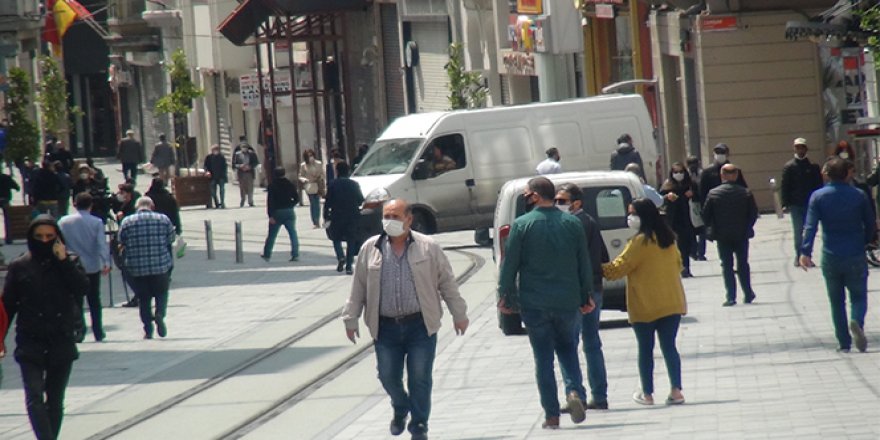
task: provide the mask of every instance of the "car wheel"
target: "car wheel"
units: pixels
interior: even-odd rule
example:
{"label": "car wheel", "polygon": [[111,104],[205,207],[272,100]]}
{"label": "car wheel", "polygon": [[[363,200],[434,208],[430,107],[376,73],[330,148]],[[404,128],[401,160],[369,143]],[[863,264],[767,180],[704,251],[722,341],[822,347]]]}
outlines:
{"label": "car wheel", "polygon": [[434,233],[431,221],[430,214],[429,214],[422,210],[415,210],[412,215],[413,215],[413,219],[411,227],[415,231],[426,234],[430,234]]}

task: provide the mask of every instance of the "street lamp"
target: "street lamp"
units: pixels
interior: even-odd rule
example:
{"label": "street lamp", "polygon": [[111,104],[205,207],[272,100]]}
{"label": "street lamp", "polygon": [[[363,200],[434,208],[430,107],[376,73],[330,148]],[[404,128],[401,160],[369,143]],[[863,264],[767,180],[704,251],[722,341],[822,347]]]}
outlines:
{"label": "street lamp", "polygon": [[[658,155],[662,158],[666,154],[665,137],[665,132],[663,126],[663,116],[658,87],[659,81],[658,77],[651,79],[636,79],[623,81],[611,84],[606,86],[601,89],[601,94],[610,94],[622,89],[642,85],[648,85],[654,87],[655,91],[654,103],[656,119],[655,137],[656,141]],[[662,176],[660,162],[659,159],[656,166],[657,180],[658,183],[662,181]]]}

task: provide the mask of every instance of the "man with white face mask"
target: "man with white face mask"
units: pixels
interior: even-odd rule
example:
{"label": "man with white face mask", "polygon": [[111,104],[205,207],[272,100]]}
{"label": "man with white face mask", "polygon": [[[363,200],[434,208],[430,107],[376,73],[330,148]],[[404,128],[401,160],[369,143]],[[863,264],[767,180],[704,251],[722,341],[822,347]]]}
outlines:
{"label": "man with white face mask", "polygon": [[807,157],[808,147],[804,138],[796,138],[793,142],[794,158],[788,161],[782,170],[781,187],[781,200],[783,208],[789,212],[792,224],[795,249],[795,257],[794,266],[799,266],[798,259],[802,243],[802,236],[807,207],[811,194],[816,190],[822,187],[823,181],[819,166],[811,162]]}
{"label": "man with white face mask", "polygon": [[[721,184],[722,180],[720,175],[721,167],[729,163],[730,151],[729,147],[723,143],[719,143],[713,149],[713,161],[712,165],[704,169],[700,177],[699,186],[700,194],[700,200],[705,201],[710,191]],[[735,183],[747,188],[749,188],[740,172]]]}
{"label": "man with white face mask", "polygon": [[[428,423],[431,408],[432,370],[442,313],[440,302],[445,302],[452,316],[456,334],[463,335],[468,327],[467,306],[460,294],[451,266],[441,247],[429,237],[411,230],[412,209],[404,199],[393,199],[383,206],[383,233],[367,240],[358,254],[350,296],[344,307],[342,316],[345,324],[347,337],[354,343],[359,335],[358,320],[363,311],[365,323],[375,344],[379,379],[391,400],[394,413],[389,427],[392,435],[400,435],[404,430],[409,416],[408,429],[414,439],[427,439]],[[407,372],[407,387],[402,382],[405,364]]]}

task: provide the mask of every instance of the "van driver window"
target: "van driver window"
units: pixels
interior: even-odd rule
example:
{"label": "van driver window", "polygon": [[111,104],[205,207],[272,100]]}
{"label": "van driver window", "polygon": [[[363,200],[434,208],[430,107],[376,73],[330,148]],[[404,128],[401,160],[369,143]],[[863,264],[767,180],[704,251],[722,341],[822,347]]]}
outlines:
{"label": "van driver window", "polygon": [[627,207],[631,200],[631,195],[628,189],[622,187],[608,188],[587,187],[583,188],[586,212],[592,213],[603,230],[612,229],[626,228]]}
{"label": "van driver window", "polygon": [[424,162],[430,164],[430,177],[436,177],[453,170],[463,168],[466,164],[466,157],[463,138],[460,134],[453,134],[436,138],[431,141],[423,156]]}

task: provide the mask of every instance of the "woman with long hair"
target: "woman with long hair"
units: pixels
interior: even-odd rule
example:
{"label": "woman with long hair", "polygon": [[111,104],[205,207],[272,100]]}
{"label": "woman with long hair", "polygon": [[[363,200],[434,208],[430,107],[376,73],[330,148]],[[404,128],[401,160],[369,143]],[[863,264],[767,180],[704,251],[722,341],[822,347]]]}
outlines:
{"label": "woman with long hair", "polygon": [[305,190],[308,195],[311,219],[313,224],[313,228],[320,228],[320,217],[321,213],[320,200],[326,188],[323,164],[317,160],[315,150],[308,149],[303,152],[303,161],[300,165],[299,174],[299,179]]}
{"label": "woman with long hair", "polygon": [[692,277],[690,270],[690,257],[692,248],[694,233],[690,212],[690,200],[695,196],[694,186],[687,168],[681,162],[676,162],[672,165],[667,179],[660,188],[660,193],[663,197],[667,221],[676,235],[676,241],[682,260],[683,269],[680,274],[683,279]]}
{"label": "woman with long hair", "polygon": [[613,261],[602,265],[604,277],[611,280],[627,277],[626,290],[626,300],[628,315],[638,343],[638,361],[641,389],[633,394],[633,401],[645,405],[653,405],[653,354],[655,335],[657,335],[667,368],[671,389],[666,401],[667,405],[683,404],[685,400],[682,391],[680,357],[676,347],[676,338],[682,315],[686,314],[687,309],[685,296],[680,277],[682,266],[681,254],[675,245],[675,235],[666,222],[661,218],[655,205],[649,199],[641,198],[633,201],[629,207],[628,226],[637,232],[619,256]]}

